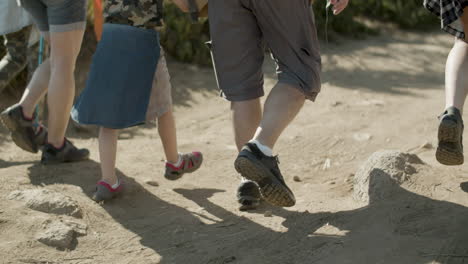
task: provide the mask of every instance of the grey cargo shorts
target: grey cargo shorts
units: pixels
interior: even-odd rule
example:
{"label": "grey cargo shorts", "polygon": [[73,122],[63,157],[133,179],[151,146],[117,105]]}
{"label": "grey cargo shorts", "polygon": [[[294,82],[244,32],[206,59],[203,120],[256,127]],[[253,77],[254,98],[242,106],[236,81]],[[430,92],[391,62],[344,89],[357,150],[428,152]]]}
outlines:
{"label": "grey cargo shorts", "polygon": [[86,24],[87,0],[17,0],[20,4],[31,16],[34,22],[41,32],[64,32],[76,30],[85,30]]}
{"label": "grey cargo shorts", "polygon": [[209,18],[212,41],[211,46],[214,66],[219,88],[226,99],[230,101],[242,101],[255,99],[264,95],[263,86],[264,82],[262,65],[264,61],[265,46],[271,51],[273,59],[277,62],[277,73],[279,82],[290,84],[299,89],[305,95],[307,99],[314,100],[320,91],[321,83],[320,79],[321,63],[318,40],[310,0],[209,0]]}

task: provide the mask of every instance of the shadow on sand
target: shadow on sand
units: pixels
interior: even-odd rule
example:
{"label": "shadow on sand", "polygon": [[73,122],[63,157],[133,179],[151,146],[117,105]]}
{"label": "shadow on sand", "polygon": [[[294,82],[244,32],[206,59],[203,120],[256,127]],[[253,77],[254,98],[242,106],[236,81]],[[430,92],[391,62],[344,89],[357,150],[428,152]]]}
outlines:
{"label": "shadow on sand", "polygon": [[[399,186],[389,178],[390,185],[393,194],[392,199],[381,200],[371,196],[369,206],[350,211],[309,213],[290,211],[280,208],[268,208],[274,215],[285,219],[282,224],[286,232],[275,231],[245,217],[239,216],[214,203],[210,197],[225,190],[215,189],[175,189],[174,191],[203,208],[203,213],[192,212],[163,200],[148,191],[133,179],[121,174],[126,184],[128,192],[122,197],[102,206],[115,221],[133,233],[142,246],[148,247],[161,256],[161,263],[204,263],[208,264],[235,263],[274,263],[295,264],[299,263],[354,264],[358,263],[369,264],[382,263],[419,264],[436,263],[451,264],[466,263],[468,259],[468,208],[454,203],[434,200],[408,191]],[[57,166],[52,169],[37,165],[29,167],[29,176],[32,184],[39,185],[61,183],[79,186],[90,197],[99,174],[99,168],[97,163],[91,161],[69,165]],[[328,234],[320,231],[324,227],[333,227],[340,232]],[[200,217],[210,220],[211,224],[206,224],[200,221]],[[264,214],[261,209],[251,214]]]}

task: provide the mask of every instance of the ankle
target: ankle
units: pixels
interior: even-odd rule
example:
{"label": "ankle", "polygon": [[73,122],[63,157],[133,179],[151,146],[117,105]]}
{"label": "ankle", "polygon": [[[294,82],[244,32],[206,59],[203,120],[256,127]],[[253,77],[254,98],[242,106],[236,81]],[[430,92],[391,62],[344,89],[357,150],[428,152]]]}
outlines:
{"label": "ankle", "polygon": [[112,176],[108,177],[104,177],[100,180],[108,184],[113,188],[115,189],[116,188],[120,185],[120,183],[119,179],[115,176]]}
{"label": "ankle", "polygon": [[62,149],[65,146],[66,140],[64,139],[60,141],[52,141],[48,140],[47,143],[51,145],[56,149],[58,150]]}
{"label": "ankle", "polygon": [[273,156],[273,151],[270,147],[263,144],[260,141],[253,139],[248,142],[256,145],[264,155],[271,157]]}
{"label": "ankle", "polygon": [[182,155],[180,154],[178,154],[176,158],[172,157],[171,159],[166,160],[166,162],[176,167],[179,167],[181,165],[182,161]]}
{"label": "ankle", "polygon": [[25,120],[32,121],[34,117],[34,109],[31,109],[23,105],[19,105],[21,106],[22,116]]}

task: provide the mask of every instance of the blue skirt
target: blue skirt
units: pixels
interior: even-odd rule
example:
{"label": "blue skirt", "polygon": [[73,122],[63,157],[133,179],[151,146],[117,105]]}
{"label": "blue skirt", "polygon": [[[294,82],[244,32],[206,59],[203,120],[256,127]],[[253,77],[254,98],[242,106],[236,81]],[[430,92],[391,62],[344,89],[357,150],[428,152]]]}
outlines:
{"label": "blue skirt", "polygon": [[147,110],[150,98],[154,76],[160,54],[159,35],[157,31],[116,24],[104,24],[102,38],[94,55],[86,87],[77,100],[72,110],[71,115],[76,122],[87,125],[95,125],[115,129],[121,129],[142,124],[145,122]]}

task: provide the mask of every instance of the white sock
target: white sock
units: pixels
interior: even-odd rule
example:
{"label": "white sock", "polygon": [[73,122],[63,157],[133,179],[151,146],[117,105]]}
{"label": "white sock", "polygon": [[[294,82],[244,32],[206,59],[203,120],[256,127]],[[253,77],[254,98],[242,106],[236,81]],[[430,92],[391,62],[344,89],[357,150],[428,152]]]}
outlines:
{"label": "white sock", "polygon": [[114,185],[110,186],[114,189],[118,188],[120,186],[120,182],[118,178],[117,181]]}
{"label": "white sock", "polygon": [[249,143],[253,143],[257,145],[257,146],[264,155],[271,157],[273,156],[273,152],[271,148],[262,144],[257,140],[250,140]]}
{"label": "white sock", "polygon": [[175,167],[179,167],[181,164],[183,160],[182,161],[182,156],[180,152],[178,155],[178,161],[175,163],[167,162],[169,163],[175,166]]}

